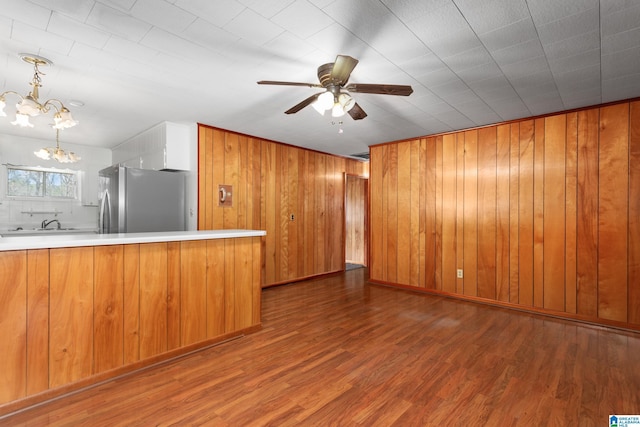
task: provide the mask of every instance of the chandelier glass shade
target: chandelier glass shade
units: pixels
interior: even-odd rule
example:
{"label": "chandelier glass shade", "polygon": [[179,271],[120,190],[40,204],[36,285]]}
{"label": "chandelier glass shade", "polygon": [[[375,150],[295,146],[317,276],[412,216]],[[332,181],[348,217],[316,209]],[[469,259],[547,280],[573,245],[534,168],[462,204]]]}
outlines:
{"label": "chandelier glass shade", "polygon": [[7,95],[14,95],[20,100],[16,107],[16,119],[10,123],[22,127],[31,127],[35,126],[29,120],[30,117],[35,117],[41,114],[46,114],[50,112],[54,112],[54,122],[51,126],[56,129],[66,129],[74,126],[79,123],[73,118],[70,112],[59,99],[50,99],[43,102],[39,101],[39,89],[42,85],[40,75],[45,75],[39,70],[39,66],[53,64],[48,59],[30,54],[20,54],[21,58],[34,66],[34,74],[30,83],[32,90],[28,95],[24,96],[14,91],[6,91],[0,94],[0,116],[6,117],[4,110]]}
{"label": "chandelier glass shade", "polygon": [[59,130],[61,129],[56,129],[56,148],[51,147],[43,148],[33,153],[40,158],[46,160],[54,159],[60,163],[74,163],[82,159],[77,155],[73,152],[67,152],[60,148],[59,141]]}

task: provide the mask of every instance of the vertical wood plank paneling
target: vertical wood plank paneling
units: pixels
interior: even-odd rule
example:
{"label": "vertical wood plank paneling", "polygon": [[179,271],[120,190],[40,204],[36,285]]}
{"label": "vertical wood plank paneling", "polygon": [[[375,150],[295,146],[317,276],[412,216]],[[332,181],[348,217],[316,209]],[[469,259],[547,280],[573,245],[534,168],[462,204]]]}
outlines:
{"label": "vertical wood plank paneling", "polygon": [[198,229],[203,230],[208,229],[207,218],[208,214],[212,209],[213,198],[211,194],[212,177],[211,175],[212,155],[210,149],[210,142],[211,134],[205,127],[198,127],[198,192],[199,196],[198,211]]}
{"label": "vertical wood plank paneling", "polygon": [[534,258],[533,254],[534,244],[534,167],[535,125],[534,120],[520,122],[519,187],[519,251],[518,255],[519,263],[519,303],[525,306],[533,306],[534,288],[533,284],[534,268]]}
{"label": "vertical wood plank paneling", "polygon": [[382,149],[383,165],[382,163],[381,199],[382,203],[380,207],[381,209],[382,234],[381,245],[382,280],[388,281],[388,254],[389,226],[388,221],[389,189],[389,165],[390,161],[389,156],[389,146],[385,145]]}
{"label": "vertical wood plank paneling", "polygon": [[140,285],[140,275],[139,268],[140,264],[139,248],[139,244],[131,244],[123,246],[123,297],[124,301],[123,310],[123,316],[124,320],[123,325],[123,358],[126,365],[134,362],[140,360]]}
{"label": "vertical wood plank paneling", "polygon": [[545,118],[544,151],[544,176],[543,180],[544,190],[543,210],[544,214],[543,234],[543,257],[544,261],[543,278],[543,295],[544,307],[553,310],[563,311],[565,304],[565,210],[565,175],[566,153],[566,114],[561,114]]}
{"label": "vertical wood plank paneling", "polygon": [[207,259],[207,241],[186,241],[180,243],[180,286],[180,341],[180,345],[186,345],[205,340],[208,336],[207,331],[207,263],[202,261]]}
{"label": "vertical wood plank paneling", "polygon": [[288,157],[288,147],[277,145],[276,150],[277,154],[276,159],[276,170],[280,172],[276,177],[276,187],[279,191],[279,200],[276,200],[277,224],[278,227],[276,233],[279,244],[279,251],[276,252],[276,281],[282,281],[288,279],[289,275],[289,253],[291,249],[289,237],[289,201],[288,170],[289,166]]}
{"label": "vertical wood plank paneling", "polygon": [[212,338],[224,334],[225,330],[225,253],[224,240],[220,239],[206,240],[207,252],[207,261],[206,280],[207,292],[206,296],[207,312],[207,338]]}
{"label": "vertical wood plank paneling", "polygon": [[[407,251],[400,246],[406,234],[405,222],[411,223],[417,216],[419,225],[417,233],[410,227],[410,236],[420,235],[417,245],[420,275],[417,285],[409,279],[412,286],[428,286],[428,278],[433,270],[434,288],[471,296],[473,245],[477,245],[478,285],[476,295],[484,298],[543,308],[591,319],[636,324],[640,321],[640,237],[639,213],[640,181],[640,102],[626,103],[427,138],[417,146],[419,161],[414,160],[412,140],[371,147],[371,194],[381,193],[379,204],[374,197],[371,204],[372,224],[379,224],[380,232],[372,232],[372,241],[383,242],[380,254],[373,248],[371,271],[381,270],[381,281],[406,284],[403,261],[397,260],[399,274],[394,282],[389,271],[396,257],[412,257],[413,247]],[[464,265],[464,288],[455,287],[455,266]],[[433,254],[429,255],[429,216],[433,214]],[[409,174],[409,199],[401,193]],[[391,168],[398,172],[398,185],[393,186]],[[419,199],[419,211],[414,213],[413,198]],[[479,135],[474,151],[473,133]],[[417,169],[419,185],[413,185]],[[397,247],[392,241],[399,235]],[[464,142],[464,157],[460,147]]]}
{"label": "vertical wood plank paneling", "polygon": [[545,136],[545,118],[535,120],[534,170],[533,180],[534,178],[533,233],[533,278],[534,290],[533,295],[535,307],[544,307],[544,209],[544,168]]}
{"label": "vertical wood plank paneling", "polygon": [[419,217],[419,267],[418,286],[423,288],[427,286],[427,271],[428,266],[427,253],[427,243],[431,240],[427,228],[427,178],[427,139],[423,138],[419,140],[419,163],[418,167],[419,183],[418,195]]}
{"label": "vertical wood plank paneling", "polygon": [[411,278],[411,248],[412,244],[411,225],[411,176],[410,172],[411,168],[411,148],[410,143],[397,144],[398,150],[397,149],[398,156],[397,161],[398,165],[405,165],[407,166],[397,168],[397,206],[394,208],[397,213],[397,241],[398,245],[397,250],[397,277],[395,282],[407,285],[411,283],[410,276]]}
{"label": "vertical wood plank paneling", "polygon": [[253,306],[252,267],[252,238],[239,238],[235,239],[234,250],[234,285],[235,289],[234,314],[235,315],[234,324],[236,329],[247,328],[253,324]]}
{"label": "vertical wood plank paneling", "polygon": [[277,191],[276,186],[276,176],[277,172],[276,165],[276,145],[272,143],[265,143],[262,147],[262,179],[264,187],[264,198],[263,202],[264,206],[263,210],[264,212],[265,220],[262,226],[267,232],[265,238],[265,283],[273,283],[276,281],[276,254],[279,250],[276,230],[279,227],[278,214],[276,210]]}
{"label": "vertical wood plank paneling", "polygon": [[238,137],[238,168],[236,172],[237,176],[237,188],[234,187],[235,196],[235,202],[237,205],[237,213],[236,228],[241,229],[249,229],[250,227],[248,220],[249,215],[248,210],[249,195],[247,191],[247,186],[250,173],[249,146],[249,138],[243,134]]}
{"label": "vertical wood plank paneling", "polygon": [[218,186],[221,184],[228,184],[224,182],[225,176],[225,166],[226,162],[225,153],[225,149],[226,133],[220,130],[215,129],[211,132],[213,133],[211,167],[212,183],[211,187],[213,200],[211,215],[211,229],[222,229],[224,225],[224,212],[225,208],[218,206]]}
{"label": "vertical wood plank paneling", "polygon": [[456,134],[449,134],[443,136],[442,151],[442,249],[442,290],[447,292],[456,293],[456,249],[457,244],[456,239],[456,211],[457,207],[456,188],[457,181],[456,168],[457,151],[456,146]]}
{"label": "vertical wood plank paneling", "polygon": [[383,181],[382,174],[384,166],[383,146],[370,147],[370,153],[371,171],[369,177],[369,203],[369,207],[371,214],[369,224],[369,271],[370,277],[379,280],[384,280],[383,273],[383,262],[382,258],[383,238],[384,231],[382,221],[383,217],[382,212],[382,203]]}
{"label": "vertical wood plank paneling", "polygon": [[262,229],[262,217],[264,197],[263,196],[264,188],[262,185],[262,176],[261,172],[262,158],[262,144],[260,140],[253,139],[252,148],[253,146],[252,163],[252,179],[250,185],[250,192],[252,195],[252,200],[248,202],[252,205],[252,218],[251,229]]}
{"label": "vertical wood plank paneling", "polygon": [[462,244],[464,256],[463,265],[459,268],[463,268],[464,282],[463,294],[471,296],[477,296],[478,278],[477,274],[478,264],[478,179],[478,150],[477,131],[469,131],[465,132],[464,187],[464,203],[463,207],[464,221],[464,231]]}
{"label": "vertical wood plank paneling", "polygon": [[[232,133],[224,133],[224,163],[220,164],[223,171],[222,177],[223,181],[220,184],[232,185],[232,194],[235,194],[239,184],[238,176],[240,163],[239,160],[240,151],[239,146],[239,135]],[[222,228],[227,229],[233,229],[238,228],[238,224],[240,197],[234,197],[231,206],[221,207],[217,207],[222,216]]]}
{"label": "vertical wood plank paneling", "polygon": [[598,223],[598,158],[599,109],[591,109],[578,112],[578,167],[577,212],[577,312],[583,315],[597,317],[597,289],[598,273],[597,269]]}
{"label": "vertical wood plank paneling", "polygon": [[511,135],[510,137],[511,145],[509,179],[509,240],[510,250],[509,261],[510,281],[509,301],[517,304],[519,301],[519,238],[519,205],[520,149],[520,126],[517,122],[510,125]]}
{"label": "vertical wood plank paneling", "polygon": [[94,248],[93,303],[93,363],[94,367],[93,374],[116,368],[124,364],[124,338],[123,334],[124,320],[124,253],[122,245],[113,245],[111,246],[98,246]]}
{"label": "vertical wood plank paneling", "polygon": [[306,163],[308,158],[306,155],[306,150],[296,150],[298,159],[298,169],[297,186],[298,190],[297,199],[296,217],[297,249],[297,264],[296,277],[305,277],[306,256],[307,252],[305,248],[309,247],[305,240],[305,236],[307,217],[306,213],[307,205],[306,201],[308,189],[308,186],[306,181],[307,167]]}
{"label": "vertical wood plank paneling", "polygon": [[316,211],[315,204],[316,200],[315,195],[315,165],[316,157],[314,153],[309,151],[305,151],[305,166],[304,189],[305,193],[304,202],[304,245],[305,249],[304,254],[304,277],[311,276],[315,271],[315,256],[316,238],[315,231]]}
{"label": "vertical wood plank paneling", "polygon": [[478,130],[478,296],[495,300],[496,294],[496,146],[496,127],[490,127]]}
{"label": "vertical wood plank paneling", "polygon": [[628,239],[628,214],[629,162],[629,103],[624,103],[601,108],[600,117],[600,130],[598,208],[598,316],[605,319],[627,321],[628,295],[627,281]]}
{"label": "vertical wood plank paneling", "polygon": [[315,228],[316,244],[314,248],[316,265],[315,268],[316,271],[325,271],[325,261],[328,254],[325,253],[325,247],[327,236],[325,232],[327,225],[326,196],[326,190],[327,182],[326,177],[327,171],[326,156],[317,153],[316,158],[315,202],[316,208],[316,221]]}
{"label": "vertical wood plank paneling", "polygon": [[253,319],[252,324],[257,325],[261,324],[261,287],[262,283],[261,278],[261,271],[260,267],[261,263],[261,247],[263,238],[259,237],[252,237],[252,264],[251,268],[252,276],[252,282],[253,296],[252,300],[253,306]]}
{"label": "vertical wood plank paneling", "polygon": [[181,242],[168,242],[167,245],[167,349],[173,349],[181,346]]}
{"label": "vertical wood plank paneling", "polygon": [[420,217],[420,176],[419,174],[421,166],[420,157],[420,140],[417,139],[410,142],[410,153],[411,157],[410,162],[410,185],[411,189],[410,196],[410,234],[411,238],[410,257],[410,279],[409,284],[413,286],[420,286],[420,250],[421,242],[424,237],[420,225],[421,224]]}
{"label": "vertical wood plank paneling", "polygon": [[431,137],[421,141],[421,145],[424,144],[424,151],[425,155],[424,164],[425,170],[424,179],[420,181],[424,184],[425,198],[424,202],[425,210],[425,262],[424,267],[425,283],[425,287],[433,289],[436,288],[436,266],[438,261],[436,249],[437,245],[437,234],[436,227],[438,214],[436,199],[438,192],[437,188],[436,169],[436,138]]}
{"label": "vertical wood plank paneling", "polygon": [[167,243],[146,243],[139,246],[140,271],[140,358],[144,359],[165,352],[167,347]]}
{"label": "vertical wood plank paneling", "polygon": [[443,240],[443,227],[444,199],[443,195],[444,191],[443,183],[444,179],[443,174],[443,136],[439,136],[435,138],[435,237],[435,271],[435,275],[434,288],[438,290],[443,290],[443,251],[444,247]]}
{"label": "vertical wood plank paneling", "polygon": [[93,247],[79,247],[76,248],[50,249],[50,356],[49,365],[50,369],[49,384],[51,388],[70,383],[91,376],[93,368]]}
{"label": "vertical wood plank paneling", "polygon": [[496,298],[500,301],[510,301],[510,183],[510,158],[511,130],[510,125],[502,125],[497,127],[496,170]]}
{"label": "vertical wood plank paneling", "polygon": [[[465,136],[468,132],[461,132],[456,135],[456,222],[456,270],[463,268],[464,260],[464,205],[465,193],[464,188],[465,166]],[[456,273],[456,293],[460,294],[464,293],[463,287],[464,283],[464,278],[457,278],[457,270]]]}
{"label": "vertical wood plank paneling", "polygon": [[[49,249],[39,249],[27,251],[27,327],[26,394],[30,395],[48,389],[49,360]],[[4,275],[5,269],[0,268]],[[7,366],[2,363],[0,366]]]}
{"label": "vertical wood plank paneling", "polygon": [[300,258],[301,247],[298,234],[299,227],[297,226],[302,222],[302,217],[298,202],[299,191],[298,187],[299,179],[299,167],[298,150],[291,147],[287,149],[287,156],[288,170],[287,183],[289,199],[288,200],[288,215],[294,215],[294,220],[289,219],[287,223],[288,233],[288,241],[290,249],[288,253],[288,271],[286,279],[293,279],[300,276],[298,274],[298,263]]}
{"label": "vertical wood plank paneling", "polygon": [[630,103],[630,112],[629,169],[629,228],[628,232],[629,244],[629,253],[628,282],[629,286],[628,305],[628,322],[636,325],[640,324],[640,101]]}
{"label": "vertical wood plank paneling", "polygon": [[0,339],[3,344],[0,353],[0,404],[16,400],[25,396],[27,389],[27,251],[2,251],[0,255],[0,300]]}
{"label": "vertical wood plank paneling", "polygon": [[398,145],[394,144],[389,147],[388,153],[389,157],[388,168],[387,195],[388,193],[387,216],[387,242],[386,251],[387,273],[386,280],[393,283],[397,282],[398,264],[398,250],[400,242],[398,240]]}
{"label": "vertical wood plank paneling", "polygon": [[577,143],[577,112],[567,114],[566,145],[565,199],[565,292],[565,311],[569,313],[576,313],[577,275],[576,267],[577,261],[576,235],[577,231],[577,152],[578,148]]}
{"label": "vertical wood plank paneling", "polygon": [[235,327],[235,322],[236,294],[234,286],[235,278],[235,240],[224,239],[224,244],[224,306],[224,327],[225,333],[228,332],[233,331]]}

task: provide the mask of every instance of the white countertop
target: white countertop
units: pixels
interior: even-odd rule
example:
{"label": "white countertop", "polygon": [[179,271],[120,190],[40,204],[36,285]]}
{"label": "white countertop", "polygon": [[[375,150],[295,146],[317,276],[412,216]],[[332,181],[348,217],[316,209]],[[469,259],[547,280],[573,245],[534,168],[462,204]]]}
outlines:
{"label": "white countertop", "polygon": [[233,229],[231,230],[212,230],[190,231],[158,232],[134,233],[106,234],[68,234],[0,237],[0,251],[53,248],[112,245],[119,244],[151,243],[162,242],[219,239],[263,236],[267,234],[265,230],[251,230]]}

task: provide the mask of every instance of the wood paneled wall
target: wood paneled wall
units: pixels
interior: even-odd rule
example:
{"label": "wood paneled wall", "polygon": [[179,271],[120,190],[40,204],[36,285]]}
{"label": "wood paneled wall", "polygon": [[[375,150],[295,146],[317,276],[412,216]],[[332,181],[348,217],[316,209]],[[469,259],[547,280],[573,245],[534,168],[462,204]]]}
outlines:
{"label": "wood paneled wall", "polygon": [[[586,320],[640,329],[640,101],[623,103],[499,125],[371,147],[370,205],[370,276],[373,281],[427,289]],[[457,269],[463,270],[463,278],[457,278]]]}
{"label": "wood paneled wall", "polygon": [[[342,270],[345,258],[344,241],[344,199],[345,173],[356,175],[368,175],[368,163],[326,154],[200,125],[199,130],[199,199],[198,228],[202,230],[219,229],[248,229],[265,230],[263,282],[265,286],[293,281],[302,278]],[[220,184],[233,185],[233,204],[230,208],[218,206],[218,188]]]}
{"label": "wood paneled wall", "polygon": [[65,386],[84,385],[128,372],[127,366],[143,367],[145,360],[160,361],[170,352],[176,357],[184,347],[188,350],[245,332],[260,325],[260,237],[243,238],[16,251],[0,251],[0,337],[3,345],[0,358],[0,417],[4,411],[3,404]]}

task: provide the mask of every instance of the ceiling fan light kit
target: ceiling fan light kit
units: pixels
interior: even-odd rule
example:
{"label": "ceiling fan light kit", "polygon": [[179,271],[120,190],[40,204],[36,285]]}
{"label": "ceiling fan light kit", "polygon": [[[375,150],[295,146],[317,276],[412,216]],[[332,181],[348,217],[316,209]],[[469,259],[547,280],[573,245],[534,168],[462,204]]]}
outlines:
{"label": "ceiling fan light kit", "polygon": [[72,127],[79,123],[73,118],[70,112],[59,99],[50,99],[41,103],[39,100],[39,89],[42,85],[40,76],[45,74],[40,71],[39,67],[52,65],[51,61],[45,58],[31,54],[19,54],[22,60],[33,65],[34,69],[34,74],[30,83],[32,90],[28,95],[24,96],[14,91],[6,91],[0,94],[0,116],[6,117],[4,110],[6,103],[6,95],[16,95],[20,101],[16,106],[16,118],[11,124],[23,127],[35,127],[29,120],[29,118],[38,116],[42,113],[48,113],[54,110],[54,122],[51,126],[55,129],[64,129]]}
{"label": "ceiling fan light kit", "polygon": [[338,55],[334,63],[322,64],[317,71],[319,83],[308,83],[277,81],[258,81],[257,84],[270,85],[301,86],[313,88],[324,88],[324,92],[317,93],[307,98],[286,111],[285,114],[293,114],[310,105],[323,116],[330,109],[332,117],[340,117],[347,113],[355,120],[361,120],[367,116],[366,112],[360,107],[348,92],[404,96],[409,96],[413,91],[412,86],[400,85],[376,84],[347,84],[352,71],[358,63],[357,59],[344,55]]}

